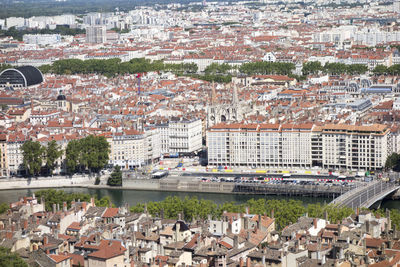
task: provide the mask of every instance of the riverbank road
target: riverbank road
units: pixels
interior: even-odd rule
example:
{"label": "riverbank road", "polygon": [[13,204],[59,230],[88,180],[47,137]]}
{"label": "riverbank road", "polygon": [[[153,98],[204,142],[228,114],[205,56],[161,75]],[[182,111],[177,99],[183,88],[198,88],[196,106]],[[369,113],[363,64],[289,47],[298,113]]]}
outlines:
{"label": "riverbank road", "polygon": [[[95,180],[97,176],[90,176],[86,174],[78,174],[80,175],[66,176],[61,176],[41,177],[19,178],[13,177],[5,179],[0,179],[0,190],[13,189],[38,188],[51,188],[68,187],[72,187],[76,186],[78,187],[94,185]],[[107,175],[102,175],[101,178],[102,183],[107,180]]]}

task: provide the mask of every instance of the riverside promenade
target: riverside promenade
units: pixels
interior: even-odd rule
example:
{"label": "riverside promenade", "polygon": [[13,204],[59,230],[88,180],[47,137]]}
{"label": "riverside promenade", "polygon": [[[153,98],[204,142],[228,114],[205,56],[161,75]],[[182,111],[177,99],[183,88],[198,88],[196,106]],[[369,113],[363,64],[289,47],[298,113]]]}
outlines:
{"label": "riverside promenade", "polygon": [[74,187],[86,187],[94,184],[95,180],[94,176],[91,177],[87,175],[75,175],[71,177],[65,176],[42,177],[24,178],[9,178],[0,180],[0,190],[19,189],[24,189],[51,188]]}

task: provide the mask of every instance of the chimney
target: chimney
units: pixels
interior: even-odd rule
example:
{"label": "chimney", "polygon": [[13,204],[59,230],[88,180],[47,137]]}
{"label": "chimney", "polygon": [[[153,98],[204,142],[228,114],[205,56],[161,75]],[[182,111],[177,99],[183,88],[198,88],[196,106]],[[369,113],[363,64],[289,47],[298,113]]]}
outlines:
{"label": "chimney", "polygon": [[43,208],[44,211],[45,209],[45,201],[43,196],[41,196],[40,203],[42,204]]}
{"label": "chimney", "polygon": [[43,245],[49,244],[48,243],[48,237],[46,234],[43,238]]}
{"label": "chimney", "polygon": [[180,213],[178,213],[178,220],[182,220],[182,214]]}
{"label": "chimney", "polygon": [[57,205],[57,211],[60,211],[60,206],[58,202]]}
{"label": "chimney", "polygon": [[340,260],[344,259],[344,250],[341,246],[339,253],[339,258]]}
{"label": "chimney", "polygon": [[251,231],[249,231],[251,230],[247,231],[247,241],[249,241],[251,237]]}
{"label": "chimney", "polygon": [[366,221],[365,222],[366,232],[369,233],[370,231],[370,221],[368,220]]}
{"label": "chimney", "polygon": [[366,240],[365,236],[362,240],[363,254],[364,255],[366,255]]}
{"label": "chimney", "polygon": [[249,219],[246,215],[246,217],[244,217],[244,229],[246,229],[246,231],[249,227]]}
{"label": "chimney", "polygon": [[261,225],[262,217],[259,213],[258,215],[257,226],[258,231],[259,230],[261,229]]}
{"label": "chimney", "polygon": [[271,218],[274,219],[274,209],[272,209],[271,212]]}
{"label": "chimney", "polygon": [[356,215],[359,216],[359,207],[357,207],[356,211]]}
{"label": "chimney", "polygon": [[160,211],[160,215],[161,219],[164,219],[164,211],[163,207]]}
{"label": "chimney", "polygon": [[66,212],[67,210],[67,203],[65,202],[63,202],[63,211]]}
{"label": "chimney", "polygon": [[246,209],[246,214],[249,214],[249,207],[244,208]]}
{"label": "chimney", "polygon": [[82,208],[85,212],[87,209],[87,204],[88,203],[84,202],[82,204]]}
{"label": "chimney", "polygon": [[197,248],[200,248],[201,246],[201,234],[199,233],[197,237],[197,242],[196,240],[197,244]]}
{"label": "chimney", "polygon": [[243,262],[243,258],[241,257],[239,262],[239,266],[242,267],[243,267],[244,263]]}
{"label": "chimney", "polygon": [[321,265],[325,265],[326,263],[326,258],[325,253],[323,256],[322,254]]}
{"label": "chimney", "polygon": [[251,267],[251,262],[249,257],[247,257],[246,260],[246,267]]}
{"label": "chimney", "polygon": [[266,264],[265,265],[265,260],[266,258],[264,254],[262,256],[262,265],[265,266]]}
{"label": "chimney", "polygon": [[91,197],[90,202],[91,202],[91,206],[94,207],[95,207],[95,201],[94,197]]}
{"label": "chimney", "polygon": [[238,237],[236,234],[233,239],[233,246],[234,248],[238,248],[239,244]]}
{"label": "chimney", "polygon": [[216,251],[217,245],[216,247],[216,242],[214,239],[212,242],[212,251]]}
{"label": "chimney", "polygon": [[57,209],[57,206],[55,202],[53,205],[53,213],[56,213]]}
{"label": "chimney", "polygon": [[388,232],[390,231],[392,227],[391,223],[390,210],[386,209],[386,213],[387,225],[387,232]]}
{"label": "chimney", "polygon": [[317,218],[314,218],[313,221],[314,229],[317,229]]}

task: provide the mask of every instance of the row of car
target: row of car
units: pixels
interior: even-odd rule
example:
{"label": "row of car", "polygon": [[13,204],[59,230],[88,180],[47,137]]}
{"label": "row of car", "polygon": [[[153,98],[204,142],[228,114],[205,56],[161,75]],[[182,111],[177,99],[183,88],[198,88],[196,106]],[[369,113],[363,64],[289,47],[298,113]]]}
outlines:
{"label": "row of car", "polygon": [[346,181],[334,181],[329,180],[325,181],[312,180],[290,179],[281,179],[277,178],[265,179],[267,180],[254,177],[218,177],[204,177],[198,178],[203,182],[231,182],[239,184],[273,184],[300,185],[304,186],[311,185],[334,186],[354,186],[354,184]]}

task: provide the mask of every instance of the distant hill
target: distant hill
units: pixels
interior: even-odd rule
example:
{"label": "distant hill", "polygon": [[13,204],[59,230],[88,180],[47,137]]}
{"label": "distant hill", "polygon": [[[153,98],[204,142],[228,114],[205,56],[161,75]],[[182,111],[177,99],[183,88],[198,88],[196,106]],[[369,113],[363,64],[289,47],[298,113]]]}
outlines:
{"label": "distant hill", "polygon": [[158,4],[181,3],[200,2],[200,0],[173,0],[175,1],[167,0],[89,0],[84,1],[80,0],[53,1],[45,0],[20,0],[16,1],[10,0],[0,0],[0,18],[3,19],[7,17],[20,17],[43,16],[48,16],[64,14],[84,14],[90,12],[106,12],[115,11],[116,7],[121,11],[132,10],[135,6],[152,5]]}

